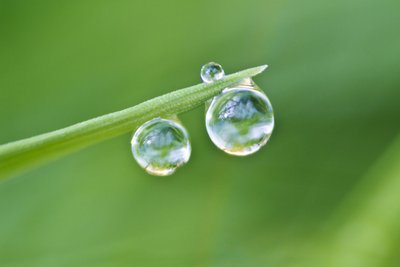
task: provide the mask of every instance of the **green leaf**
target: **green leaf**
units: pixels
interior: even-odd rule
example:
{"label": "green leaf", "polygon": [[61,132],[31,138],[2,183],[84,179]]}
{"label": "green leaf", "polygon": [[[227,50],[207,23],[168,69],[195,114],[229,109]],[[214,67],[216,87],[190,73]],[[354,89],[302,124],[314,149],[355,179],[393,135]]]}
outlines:
{"label": "green leaf", "polygon": [[51,132],[25,139],[13,142],[0,146],[0,180],[9,177],[13,176],[28,170],[36,166],[49,162],[55,159],[104,140],[132,131],[136,127],[152,118],[177,114],[193,109],[219,93],[224,88],[245,78],[254,76],[264,71],[268,67],[266,65],[244,70],[227,76],[222,79],[210,84],[201,84],[178,90],[172,92],[152,99],[121,111],[111,113]]}

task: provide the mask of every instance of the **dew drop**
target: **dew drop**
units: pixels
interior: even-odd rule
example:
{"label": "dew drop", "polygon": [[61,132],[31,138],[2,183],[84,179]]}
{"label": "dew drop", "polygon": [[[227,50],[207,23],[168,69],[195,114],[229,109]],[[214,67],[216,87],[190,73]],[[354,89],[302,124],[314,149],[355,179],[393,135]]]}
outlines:
{"label": "dew drop", "polygon": [[187,131],[184,127],[175,121],[160,118],[156,118],[147,122],[137,129],[132,139],[131,144],[133,155],[139,165],[145,169],[150,174],[160,176],[165,176],[170,175],[175,172],[177,168],[188,162],[191,152],[191,148]]}
{"label": "dew drop", "polygon": [[206,125],[207,131],[213,143],[222,150],[229,154],[239,156],[245,156],[257,152],[260,148],[266,144],[272,133],[274,126],[274,121],[273,110],[269,100],[265,94],[251,80],[251,86],[248,81],[245,83],[239,84],[231,88],[227,88],[219,95],[214,97],[206,113]]}
{"label": "dew drop", "polygon": [[213,62],[211,62],[202,66],[201,71],[201,79],[206,83],[211,83],[224,77],[225,74],[223,69],[221,65],[217,63]]}

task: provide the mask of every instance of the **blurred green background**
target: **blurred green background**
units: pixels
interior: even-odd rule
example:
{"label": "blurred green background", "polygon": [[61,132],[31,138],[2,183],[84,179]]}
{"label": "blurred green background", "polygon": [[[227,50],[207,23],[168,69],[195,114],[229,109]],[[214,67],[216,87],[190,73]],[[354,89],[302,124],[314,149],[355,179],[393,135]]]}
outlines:
{"label": "blurred green background", "polygon": [[204,125],[204,106],[179,116],[191,134],[193,152],[190,162],[170,178],[150,177],[133,160],[130,149],[130,134],[97,145],[0,184],[0,266],[114,266],[256,267],[265,266],[337,266],[341,267],[398,266],[400,246],[400,66],[399,0],[277,1],[215,1],[18,1],[0,0],[0,144],[53,130],[100,115],[125,108],[172,90],[199,83],[200,66],[209,61],[220,62],[227,73],[267,63],[271,67],[255,80],[270,98],[275,110],[276,127],[268,145],[257,154],[244,158],[231,157],[218,150],[209,140]]}

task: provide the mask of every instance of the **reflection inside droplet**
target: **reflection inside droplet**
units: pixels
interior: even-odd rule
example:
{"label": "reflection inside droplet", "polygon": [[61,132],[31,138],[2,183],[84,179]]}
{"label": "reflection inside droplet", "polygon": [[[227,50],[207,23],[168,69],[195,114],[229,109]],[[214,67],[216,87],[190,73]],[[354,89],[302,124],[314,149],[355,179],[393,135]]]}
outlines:
{"label": "reflection inside droplet", "polygon": [[201,75],[201,79],[206,83],[210,83],[220,79],[224,77],[224,71],[221,65],[217,63],[213,62],[211,62],[202,66],[200,73]]}
{"label": "reflection inside droplet", "polygon": [[175,121],[157,118],[143,124],[135,133],[131,142],[132,150],[134,157],[141,167],[142,167],[149,173],[153,175],[164,176],[174,173],[176,169],[186,163],[190,159],[191,148],[188,135],[186,129]]}
{"label": "reflection inside droplet", "polygon": [[249,87],[239,85],[236,87],[225,89],[222,93],[213,99],[206,113],[206,126],[208,134],[215,145],[226,152],[233,155],[242,156],[248,155],[256,152],[267,142],[272,132],[274,125],[274,119],[272,107],[267,97],[262,91]]}

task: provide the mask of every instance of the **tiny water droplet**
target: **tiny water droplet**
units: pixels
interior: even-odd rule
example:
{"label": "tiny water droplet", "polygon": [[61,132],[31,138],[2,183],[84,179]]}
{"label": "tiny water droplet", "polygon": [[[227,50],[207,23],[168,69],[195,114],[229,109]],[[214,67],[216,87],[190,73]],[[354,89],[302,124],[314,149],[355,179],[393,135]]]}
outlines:
{"label": "tiny water droplet", "polygon": [[188,162],[191,152],[191,148],[187,131],[184,127],[175,121],[160,118],[156,118],[147,122],[137,129],[132,139],[131,144],[133,155],[139,165],[145,169],[150,174],[160,176],[165,176],[170,175],[175,172],[177,168]]}
{"label": "tiny water droplet", "polygon": [[242,156],[248,155],[257,152],[262,146],[266,144],[272,132],[274,125],[274,119],[272,106],[266,95],[252,81],[251,86],[248,81],[226,89],[219,95],[214,97],[206,113],[206,125],[207,131],[213,143],[222,150],[231,155]]}
{"label": "tiny water droplet", "polygon": [[223,69],[221,65],[217,63],[213,62],[210,62],[202,66],[201,71],[201,79],[206,83],[210,83],[220,79],[224,77],[225,74]]}

